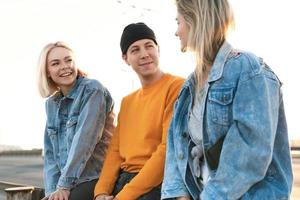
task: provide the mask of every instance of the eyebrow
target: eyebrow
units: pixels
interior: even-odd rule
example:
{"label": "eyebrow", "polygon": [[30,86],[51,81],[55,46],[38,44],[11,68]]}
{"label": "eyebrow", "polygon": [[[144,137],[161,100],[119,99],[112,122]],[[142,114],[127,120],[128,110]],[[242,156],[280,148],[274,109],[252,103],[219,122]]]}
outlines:
{"label": "eyebrow", "polygon": [[[155,44],[152,40],[147,42],[143,44],[142,45],[142,46],[150,44]],[[139,45],[134,45],[132,46],[127,50],[130,50],[135,48],[139,48]]]}
{"label": "eyebrow", "polygon": [[129,47],[128,51],[129,50],[136,48],[139,48],[139,46],[137,45],[136,45]]}
{"label": "eyebrow", "polygon": [[58,59],[52,59],[54,60],[50,60],[49,63],[56,62],[60,60]]}
{"label": "eyebrow", "polygon": [[[61,59],[55,59],[48,61],[51,63],[52,62],[56,62],[60,60]],[[67,56],[63,58],[64,60],[70,58],[72,58],[72,56]]]}

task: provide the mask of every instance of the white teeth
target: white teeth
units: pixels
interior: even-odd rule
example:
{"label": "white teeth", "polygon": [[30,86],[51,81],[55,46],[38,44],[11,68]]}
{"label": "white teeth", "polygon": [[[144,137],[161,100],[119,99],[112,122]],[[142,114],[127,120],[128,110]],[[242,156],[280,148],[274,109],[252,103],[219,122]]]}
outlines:
{"label": "white teeth", "polygon": [[59,76],[64,77],[71,75],[73,73],[69,72],[68,73],[64,73]]}

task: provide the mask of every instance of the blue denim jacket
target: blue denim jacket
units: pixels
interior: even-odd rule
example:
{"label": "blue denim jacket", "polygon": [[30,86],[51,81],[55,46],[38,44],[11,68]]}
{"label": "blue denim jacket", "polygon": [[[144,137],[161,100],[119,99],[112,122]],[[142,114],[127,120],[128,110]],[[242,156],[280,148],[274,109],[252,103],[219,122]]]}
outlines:
{"label": "blue denim jacket", "polygon": [[289,143],[280,82],[271,69],[253,54],[235,50],[225,41],[215,59],[206,86],[206,101],[202,119],[203,129],[199,130],[199,134],[203,134],[203,144],[204,152],[214,145],[220,138],[225,137],[220,156],[219,164],[216,170],[210,169],[210,179],[203,188],[196,183],[190,165],[191,160],[190,151],[190,139],[188,131],[188,122],[195,91],[195,78],[193,73],[185,83],[174,106],[174,114],[170,126],[168,134],[166,159],[164,179],[162,187],[162,199],[183,196],[190,196],[195,200],[215,200],[252,199],[262,200],[289,199],[293,179]]}
{"label": "blue denim jacket", "polygon": [[75,85],[66,97],[59,92],[47,99],[46,104],[47,122],[44,137],[44,174],[45,190],[46,196],[55,191],[57,187],[72,188],[80,183],[98,178],[103,162],[106,151],[111,135],[110,131],[104,131],[106,121],[113,106],[113,101],[108,90],[101,85],[98,81],[81,77],[77,79]]}

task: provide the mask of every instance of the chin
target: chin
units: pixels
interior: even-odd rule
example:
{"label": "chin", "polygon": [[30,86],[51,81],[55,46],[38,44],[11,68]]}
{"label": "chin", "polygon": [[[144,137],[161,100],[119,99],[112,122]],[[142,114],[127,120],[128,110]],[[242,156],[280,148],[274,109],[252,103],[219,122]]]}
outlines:
{"label": "chin", "polygon": [[184,47],[181,47],[181,52],[186,52],[187,50],[186,46],[182,46]]}

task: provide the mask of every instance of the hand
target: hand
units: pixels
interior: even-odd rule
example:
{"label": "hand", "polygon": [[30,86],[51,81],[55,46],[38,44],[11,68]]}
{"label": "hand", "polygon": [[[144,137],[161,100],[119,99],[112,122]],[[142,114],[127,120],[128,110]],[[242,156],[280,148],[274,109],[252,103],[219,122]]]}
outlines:
{"label": "hand", "polygon": [[118,200],[112,196],[106,195],[105,195],[101,194],[103,195],[98,195],[95,200]]}
{"label": "hand", "polygon": [[49,196],[47,196],[41,199],[42,200],[48,200],[49,198]]}
{"label": "hand", "polygon": [[46,197],[43,199],[41,200],[67,200],[69,199],[70,191],[67,189],[57,189],[56,191],[52,193],[47,197]]}
{"label": "hand", "polygon": [[176,200],[190,200],[190,198],[188,197],[177,197]]}

